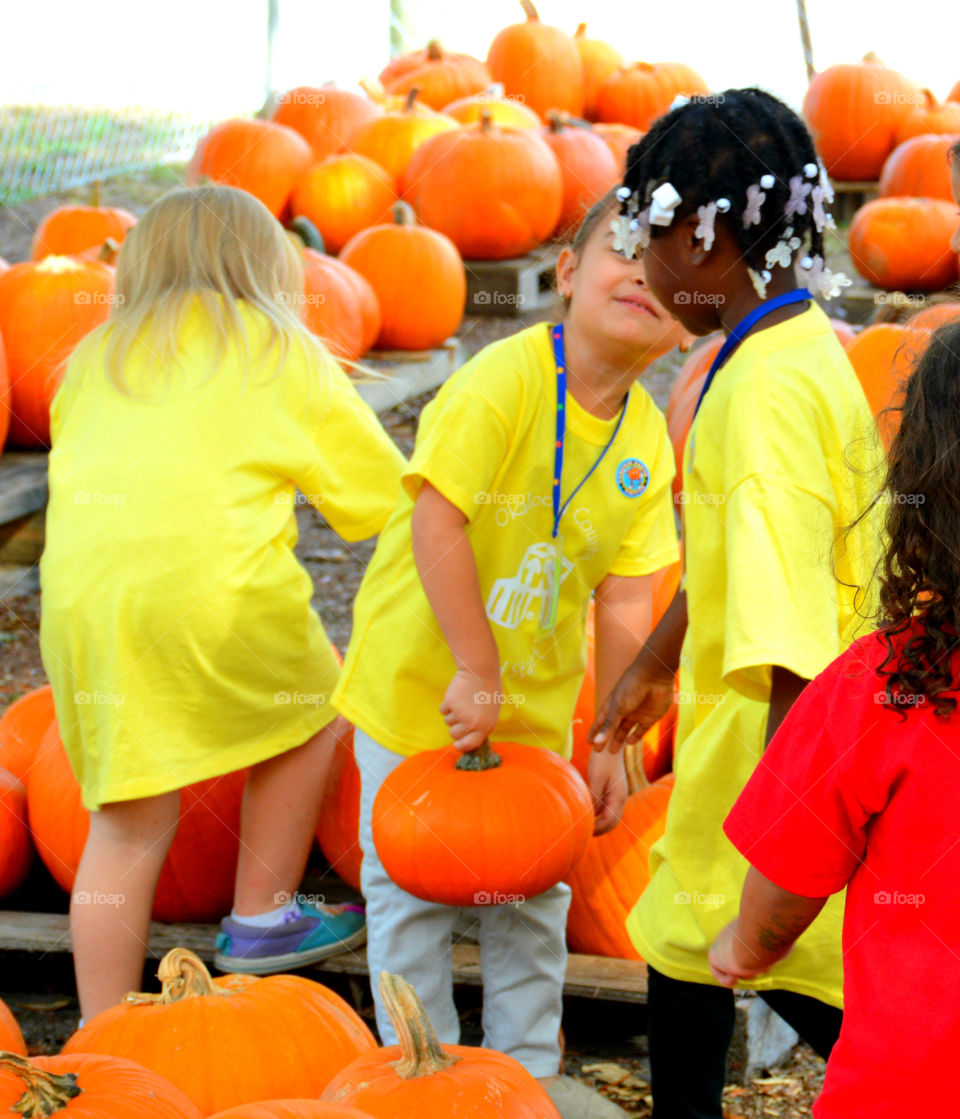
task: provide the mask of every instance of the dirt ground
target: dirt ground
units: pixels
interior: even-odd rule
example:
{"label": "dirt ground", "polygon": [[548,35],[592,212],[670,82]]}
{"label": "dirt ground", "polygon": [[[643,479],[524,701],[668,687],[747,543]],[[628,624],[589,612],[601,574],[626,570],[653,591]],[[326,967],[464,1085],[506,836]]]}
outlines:
{"label": "dirt ground", "polygon": [[[643,1008],[575,999],[566,1007],[567,1071],[597,1087],[632,1115],[650,1116],[649,1078]],[[32,1053],[54,1053],[75,1027],[78,1013],[69,956],[0,952],[0,990],[21,1023]],[[336,536],[312,507],[298,506],[298,556],[315,582],[313,602],[331,639],[343,650],[349,641],[352,603],[374,546],[370,543],[348,544]],[[801,1045],[785,1065],[743,1087],[728,1087],[725,1099],[729,1119],[807,1116],[822,1082],[823,1062]],[[39,650],[40,595],[35,594],[0,602],[0,710],[24,692],[45,682]],[[12,263],[29,257],[31,235],[41,216],[58,203],[89,201],[87,188],[11,207],[0,207],[0,255]],[[182,167],[165,167],[137,176],[121,176],[101,186],[100,204],[123,206],[137,213],[181,180]],[[550,314],[506,318],[467,317],[460,333],[468,357],[484,346]],[[412,452],[420,412],[432,394],[400,405],[381,417],[385,427],[405,454]],[[651,367],[642,381],[662,408],[680,361],[672,354]],[[471,988],[458,992],[465,1041],[479,1043],[479,998]],[[49,880],[33,886],[36,908],[65,912],[66,899]],[[362,1013],[370,1014],[368,991]],[[349,986],[340,992],[350,997]]]}

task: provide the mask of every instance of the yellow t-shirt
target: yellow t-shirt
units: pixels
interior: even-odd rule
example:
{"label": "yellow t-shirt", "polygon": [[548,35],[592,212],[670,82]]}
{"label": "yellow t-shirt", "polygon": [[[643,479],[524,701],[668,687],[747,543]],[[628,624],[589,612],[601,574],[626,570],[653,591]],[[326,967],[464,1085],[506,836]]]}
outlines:
{"label": "yellow t-shirt", "polygon": [[[553,520],[551,492],[556,434],[556,373],[548,324],[538,324],[483,350],[454,375],[422,415],[416,448],[403,481],[404,493],[381,536],[355,602],[353,635],[333,702],[343,714],[382,745],[405,756],[449,744],[449,734],[438,709],[456,667],[420,582],[411,549],[411,515],[421,482],[426,479],[465,514],[488,619],[500,654],[504,700],[494,739],[543,746],[570,756],[569,727],[584,668],[585,618],[591,592],[608,573],[639,577],[676,561],[678,550],[671,494],[673,467],[664,418],[639,384],[630,389],[620,430],[599,466],[579,490],[561,519],[562,555],[556,625],[552,635],[538,634],[538,621],[548,597],[546,585]],[[564,501],[594,464],[616,428],[616,420],[603,420],[582,409],[567,392],[565,448],[561,494]]]}
{"label": "yellow t-shirt", "polygon": [[[878,526],[871,516],[846,538],[841,531],[869,506],[878,485],[882,454],[865,396],[824,312],[815,305],[793,319],[747,337],[718,374],[692,426],[685,455],[683,516],[689,624],[681,657],[675,783],[664,837],[651,851],[652,880],[626,924],[635,945],[653,967],[674,979],[712,983],[706,953],[722,927],[737,915],[747,864],[722,833],[721,824],[763,753],[773,664],[811,679],[872,624],[860,615],[872,613],[873,595],[853,588],[868,586],[879,552]],[[841,929],[843,896],[834,896],[788,958],[748,985],[757,989],[788,989],[842,1006]]]}
{"label": "yellow t-shirt", "polygon": [[405,460],[336,363],[294,346],[277,377],[259,361],[266,320],[244,303],[239,306],[250,340],[251,368],[244,373],[239,343],[233,343],[215,368],[212,328],[195,300],[178,335],[182,364],[164,379],[146,343],[134,350],[125,372],[143,396],[124,395],[108,380],[96,345],[72,360],[53,403],[46,546],[40,566],[43,597],[41,647],[64,741],[87,807],[157,794],[264,760],[302,743],[336,716],[329,699],[339,671],[319,618],[312,608],[313,582],[296,558],[295,485],[348,541],[367,538],[379,532],[396,502]]}

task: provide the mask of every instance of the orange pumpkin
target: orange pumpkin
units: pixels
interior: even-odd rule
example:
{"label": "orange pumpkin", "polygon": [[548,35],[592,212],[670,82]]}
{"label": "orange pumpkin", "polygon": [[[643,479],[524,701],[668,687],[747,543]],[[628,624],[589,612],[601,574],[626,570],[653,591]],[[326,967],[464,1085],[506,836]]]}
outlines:
{"label": "orange pumpkin", "polygon": [[611,150],[617,162],[618,171],[621,176],[626,172],[627,157],[630,147],[639,142],[645,134],[640,130],[624,124],[612,122],[602,122],[594,124],[594,132],[601,137]]}
{"label": "orange pumpkin", "polygon": [[827,171],[835,179],[845,181],[876,180],[887,157],[896,145],[897,131],[916,105],[920,96],[917,84],[887,67],[871,52],[860,63],[835,65],[816,74],[811,81],[803,102],[803,112]]}
{"label": "orange pumpkin", "polygon": [[709,88],[702,77],[690,67],[681,63],[660,63],[635,62],[622,65],[602,83],[597,93],[596,112],[597,120],[627,124],[646,132],[654,120],[668,111],[677,95],[708,94]]}
{"label": "orange pumpkin", "polygon": [[25,783],[41,740],[55,717],[52,689],[48,685],[32,690],[19,698],[6,709],[0,719],[0,768],[5,769]]}
{"label": "orange pumpkin", "polygon": [[485,93],[460,99],[451,103],[444,108],[444,114],[464,125],[479,123],[486,112],[489,116],[492,124],[502,128],[529,129],[540,129],[542,122],[540,116],[520,100],[503,96],[503,86],[495,85]]}
{"label": "orange pumpkin", "polygon": [[[11,393],[6,353],[0,336],[0,451],[2,451],[8,437],[10,422],[10,413]],[[4,271],[0,267],[0,272]]]}
{"label": "orange pumpkin", "polygon": [[855,215],[849,231],[849,249],[852,261],[862,276],[879,287],[898,290],[931,291],[941,290],[957,278],[957,257],[950,244],[956,225],[956,205],[938,199],[895,197],[877,199],[863,205]]}
{"label": "orange pumpkin", "polygon": [[619,181],[620,173],[616,160],[606,143],[589,128],[571,126],[559,113],[552,110],[548,114],[548,125],[541,131],[541,135],[556,156],[561,169],[563,184],[563,197],[561,213],[554,235],[563,236],[576,228],[590,207]]}
{"label": "orange pumpkin", "polygon": [[594,955],[636,960],[641,959],[625,928],[626,920],[650,880],[649,849],[664,834],[668,807],[674,779],[671,773],[644,789],[634,792],[628,797],[620,823],[606,834],[591,837],[584,855],[566,878],[572,892],[567,924],[567,942],[572,951]]}
{"label": "orange pumpkin", "polygon": [[857,335],[857,331],[847,322],[838,318],[831,318],[830,321],[836,336],[842,347],[846,350],[850,344]]}
{"label": "orange pumpkin", "polygon": [[448,235],[465,259],[501,259],[523,255],[543,242],[557,225],[563,205],[563,178],[557,159],[545,140],[527,130],[499,129],[485,113],[478,127],[443,133],[430,139],[416,151],[404,179],[404,192],[423,223]]}
{"label": "orange pumpkin", "polygon": [[913,330],[901,324],[883,323],[869,326],[860,332],[847,348],[847,355],[864,390],[870,410],[876,418],[884,447],[888,449],[899,426],[899,414],[895,412],[881,415],[888,407],[897,407],[902,401],[902,390],[913,369],[916,360],[928,335],[925,330]]}
{"label": "orange pumpkin", "polygon": [[315,158],[310,145],[299,132],[275,121],[233,119],[217,125],[201,139],[187,169],[187,182],[194,186],[203,179],[246,190],[257,198],[277,217],[281,215],[296,184]]}
{"label": "orange pumpkin", "polygon": [[438,111],[451,102],[480,92],[489,86],[492,79],[485,64],[471,55],[444,51],[437,40],[431,40],[423,50],[407,53],[392,60],[379,75],[379,79],[388,94],[405,95],[414,87],[419,87],[422,102]]}
{"label": "orange pumpkin", "polygon": [[0,1051],[10,1052],[23,1056],[27,1056],[27,1048],[18,1023],[13,1014],[4,1002],[0,999]]}
{"label": "orange pumpkin", "polygon": [[395,191],[399,194],[402,177],[408,166],[415,150],[433,135],[458,128],[458,122],[440,113],[422,111],[418,102],[419,88],[415,86],[408,93],[406,105],[402,111],[386,113],[359,129],[351,141],[351,150],[370,159],[381,166],[392,176]]}
{"label": "orange pumpkin", "polygon": [[[933,331],[940,327],[954,322],[960,319],[960,302],[944,302],[929,307],[915,314],[909,319],[908,324],[911,329],[921,329]],[[0,764],[2,764],[2,747],[0,747]],[[0,732],[2,732],[2,722],[0,722]]]}
{"label": "orange pumpkin", "polygon": [[108,317],[114,293],[114,269],[103,263],[50,255],[42,261],[16,264],[0,275],[0,332],[3,338],[11,390],[9,440],[12,445],[30,448],[50,445],[49,407],[64,372],[66,362],[77,343]]}
{"label": "orange pumpkin", "polygon": [[[216,921],[230,911],[239,846],[240,805],[247,772],[243,770],[190,785],[181,790],[181,815],[178,829],[160,876],[153,907],[154,918],[163,921]],[[89,816],[81,801],[80,791],[54,721],[46,733],[38,749],[28,783],[28,816],[37,850],[52,876],[64,890],[71,891],[89,828]]]}
{"label": "orange pumpkin", "polygon": [[579,52],[583,71],[584,93],[583,116],[589,120],[596,119],[597,107],[597,97],[601,84],[615,72],[625,61],[620,51],[611,44],[602,40],[588,39],[586,35],[586,23],[580,23],[574,35],[574,42]]}
{"label": "orange pumpkin", "polygon": [[316,832],[316,836],[324,856],[341,879],[355,889],[360,889],[363,852],[360,846],[359,833],[361,781],[353,750],[353,728],[346,739],[337,741],[326,785]]}
{"label": "orange pumpkin", "polygon": [[438,346],[454,333],[462,320],[466,296],[466,276],[463,263],[453,242],[441,232],[416,225],[413,211],[404,203],[396,203],[391,224],[376,225],[359,233],[344,247],[340,258],[368,280],[377,296],[381,311],[381,327],[377,342],[378,349],[426,350]]}
{"label": "orange pumpkin", "polygon": [[949,202],[953,200],[951,185],[951,172],[948,156],[951,147],[960,139],[960,135],[918,135],[898,145],[884,163],[879,182],[878,192],[880,197],[911,196],[942,199]]}
{"label": "orange pumpkin", "polygon": [[375,799],[372,815],[373,839],[385,870],[396,884],[418,898],[453,906],[499,904],[498,898],[534,897],[558,883],[581,856],[593,829],[594,817],[590,795],[581,777],[569,763],[549,750],[513,743],[487,744],[467,755],[452,747],[418,753],[389,773]]}
{"label": "orange pumpkin", "polygon": [[495,81],[502,84],[507,95],[522,97],[524,103],[543,117],[551,109],[566,111],[576,116],[583,116],[584,98],[583,68],[579,51],[572,37],[560,29],[542,23],[532,0],[520,0],[527,17],[525,22],[512,25],[500,31],[489,47],[487,66]]}
{"label": "orange pumpkin", "polygon": [[415,1115],[423,1119],[560,1119],[560,1115],[544,1089],[516,1060],[500,1052],[472,1046],[440,1045],[420,999],[404,979],[382,972],[379,982],[380,997],[401,1043],[360,1057],[333,1079],[322,1096],[325,1100],[351,1105],[377,1119],[393,1119]]}
{"label": "orange pumpkin", "polygon": [[292,1099],[288,1100],[268,1100],[242,1105],[218,1113],[211,1119],[371,1119],[369,1112],[362,1112],[353,1107],[319,1100]]}
{"label": "orange pumpkin", "polygon": [[280,96],[271,118],[276,123],[293,129],[305,139],[311,148],[314,161],[347,150],[357,130],[380,115],[383,110],[371,99],[351,91],[338,89],[333,84],[320,87],[299,86]]}
{"label": "orange pumpkin", "polygon": [[921,91],[922,103],[911,107],[910,113],[900,122],[895,135],[895,141],[898,145],[915,136],[934,134],[960,134],[960,106],[953,102],[940,103],[928,88]]}
{"label": "orange pumpkin", "polygon": [[207,1117],[219,1110],[264,1099],[319,1097],[333,1076],[360,1055],[377,1047],[372,1035],[358,1015],[337,994],[320,984],[295,975],[273,975],[261,978],[236,974],[213,979],[201,961],[187,949],[175,948],[164,956],[157,972],[163,988],[159,995],[135,994],[87,1022],[67,1041],[62,1053],[98,1053],[135,1060],[163,1076],[183,1091]]}
{"label": "orange pumpkin", "polygon": [[0,769],[0,899],[15,890],[26,880],[32,863],[33,851],[27,820],[27,792],[21,781],[4,769]]}
{"label": "orange pumpkin", "polygon": [[93,249],[99,252],[109,238],[119,245],[136,222],[136,216],[125,209],[92,206],[72,205],[58,207],[43,218],[34,235],[31,251],[31,260],[38,261],[49,255],[69,255],[83,253]]}
{"label": "orange pumpkin", "polygon": [[181,1091],[162,1077],[132,1061],[83,1053],[26,1059],[9,1053],[0,1053],[0,1112],[9,1115],[15,1111],[26,1119],[34,1119],[64,1113],[75,1119],[201,1119],[201,1112]]}
{"label": "orange pumpkin", "polygon": [[291,208],[294,215],[307,217],[317,227],[329,252],[338,253],[352,236],[371,225],[388,220],[390,209],[398,198],[390,175],[378,164],[364,156],[352,153],[331,156],[311,167],[298,182],[291,199]]}

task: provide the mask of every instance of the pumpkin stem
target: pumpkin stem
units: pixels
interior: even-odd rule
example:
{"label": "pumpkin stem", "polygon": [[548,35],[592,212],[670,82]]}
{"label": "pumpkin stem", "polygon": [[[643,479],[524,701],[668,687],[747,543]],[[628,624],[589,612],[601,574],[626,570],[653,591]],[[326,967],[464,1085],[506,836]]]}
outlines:
{"label": "pumpkin stem", "polygon": [[456,768],[461,770],[481,772],[497,767],[502,764],[502,758],[492,750],[489,739],[486,739],[479,748],[473,751],[462,753],[455,764]]}
{"label": "pumpkin stem", "polygon": [[434,39],[428,42],[426,49],[427,58],[432,61],[436,61],[441,60],[444,56],[444,52],[442,47],[438,40]]}
{"label": "pumpkin stem", "polygon": [[409,89],[403,112],[411,112],[418,97],[421,91],[421,87],[414,85]]}
{"label": "pumpkin stem", "polygon": [[581,22],[578,26],[573,37],[578,38],[582,38],[586,36],[586,30],[587,26],[585,22]]}
{"label": "pumpkin stem", "polygon": [[167,953],[160,962],[157,975],[163,987],[159,994],[133,992],[126,995],[123,1001],[130,1004],[140,1004],[149,1003],[165,1005],[192,997],[209,996],[230,996],[231,992],[215,984],[209,972],[201,960],[192,952],[184,948],[174,948]]}
{"label": "pumpkin stem", "polygon": [[401,977],[382,971],[379,980],[379,991],[382,1003],[398,1036],[402,1057],[391,1064],[401,1078],[406,1080],[432,1075],[458,1063],[460,1059],[442,1048],[420,998],[409,983]]}
{"label": "pumpkin stem", "polygon": [[98,255],[98,260],[108,263],[113,263],[119,251],[119,247],[115,239],[108,237],[105,240]]}
{"label": "pumpkin stem", "polygon": [[19,1077],[25,1083],[25,1092],[12,1106],[10,1110],[29,1119],[51,1116],[67,1107],[68,1101],[82,1094],[82,1089],[76,1084],[77,1078],[75,1073],[55,1074],[37,1067],[25,1058],[10,1052],[0,1051],[0,1070],[10,1072]]}
{"label": "pumpkin stem", "polygon": [[565,123],[561,114],[557,109],[550,109],[546,114],[550,131],[552,133],[558,133],[563,130]]}
{"label": "pumpkin stem", "polygon": [[417,222],[416,214],[410,204],[399,199],[393,206],[391,211],[394,224],[404,226],[415,226]]}
{"label": "pumpkin stem", "polygon": [[99,207],[101,199],[101,181],[98,178],[90,183],[88,195],[89,199],[89,205],[93,207]]}
{"label": "pumpkin stem", "polygon": [[883,65],[882,61],[881,61],[874,51],[870,51],[863,56],[862,62],[868,64]]}
{"label": "pumpkin stem", "polygon": [[313,222],[302,214],[291,220],[287,227],[288,232],[294,235],[305,247],[313,249],[321,253],[325,253],[325,244],[321,234]]}
{"label": "pumpkin stem", "polygon": [[487,132],[493,127],[493,120],[492,113],[489,107],[483,106],[480,112],[480,131]]}
{"label": "pumpkin stem", "polygon": [[522,6],[527,17],[528,21],[539,21],[540,18],[532,0],[520,0]]}

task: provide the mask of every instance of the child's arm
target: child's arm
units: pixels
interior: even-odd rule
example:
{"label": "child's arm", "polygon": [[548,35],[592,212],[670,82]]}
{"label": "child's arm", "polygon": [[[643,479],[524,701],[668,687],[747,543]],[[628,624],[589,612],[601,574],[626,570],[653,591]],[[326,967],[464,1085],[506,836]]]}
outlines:
{"label": "child's arm", "polygon": [[773,665],[770,701],[766,728],[765,749],[770,745],[774,735],[800,694],[810,681],[779,665]]}
{"label": "child's arm", "polygon": [[731,988],[740,980],[750,979],[768,970],[791,951],[794,943],[813,921],[828,899],[803,897],[783,889],[764,877],[756,868],[750,867],[745,881],[739,916],[721,932],[709,953],[710,968],[717,982]]}
{"label": "child's arm", "polygon": [[474,555],[465,531],[466,516],[429,482],[423,480],[415,502],[412,518],[412,543],[414,559],[425,593],[456,664],[456,672],[445,694],[440,710],[449,728],[455,747],[470,751],[480,746],[493,730],[498,720],[501,689],[498,649],[486,617]]}

